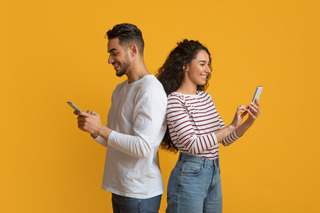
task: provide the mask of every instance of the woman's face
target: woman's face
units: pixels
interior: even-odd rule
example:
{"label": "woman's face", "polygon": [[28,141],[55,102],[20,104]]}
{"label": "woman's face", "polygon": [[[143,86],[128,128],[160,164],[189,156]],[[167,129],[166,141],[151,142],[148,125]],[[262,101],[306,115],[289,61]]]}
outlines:
{"label": "woman's face", "polygon": [[208,76],[211,72],[209,65],[209,57],[208,53],[204,50],[200,50],[196,56],[196,58],[191,61],[190,64],[187,65],[185,69],[185,76],[184,80],[186,81],[190,81],[192,83],[196,85],[205,85]]}

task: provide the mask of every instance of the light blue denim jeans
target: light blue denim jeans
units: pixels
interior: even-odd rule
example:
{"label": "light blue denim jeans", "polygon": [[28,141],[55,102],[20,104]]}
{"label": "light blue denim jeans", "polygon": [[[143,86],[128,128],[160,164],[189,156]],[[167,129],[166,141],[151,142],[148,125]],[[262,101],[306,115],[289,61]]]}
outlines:
{"label": "light blue denim jeans", "polygon": [[161,197],[163,195],[161,195],[147,199],[139,199],[121,196],[120,195],[112,194],[112,198],[113,212],[116,213],[158,213],[158,211],[160,207]]}
{"label": "light blue denim jeans", "polygon": [[175,167],[172,171],[169,179],[167,193],[167,202],[168,204],[166,212],[169,213],[222,213],[222,197],[220,173],[219,158],[212,160],[207,159],[182,153],[180,153],[178,161]]}

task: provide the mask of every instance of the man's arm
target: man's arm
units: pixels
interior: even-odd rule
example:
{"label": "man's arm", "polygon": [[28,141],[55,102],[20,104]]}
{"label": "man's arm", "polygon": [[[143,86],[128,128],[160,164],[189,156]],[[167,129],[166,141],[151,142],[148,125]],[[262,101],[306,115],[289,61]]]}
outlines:
{"label": "man's arm", "polygon": [[112,130],[105,126],[101,123],[100,115],[97,113],[93,111],[88,110],[87,112],[76,112],[74,113],[78,115],[78,128],[86,132],[90,133],[93,138],[97,138],[99,136],[107,140]]}
{"label": "man's arm", "polygon": [[147,158],[152,151],[153,147],[160,144],[161,140],[157,139],[159,132],[165,132],[166,125],[163,125],[165,121],[166,105],[166,96],[161,96],[151,89],[150,90],[146,90],[137,97],[137,103],[136,103],[133,117],[134,123],[133,129],[134,135],[123,134],[112,130],[101,123],[99,114],[92,111],[82,112],[78,113],[78,126],[80,129],[89,133],[94,137],[100,136],[107,141],[107,145],[112,147],[131,156],[142,158]]}
{"label": "man's arm", "polygon": [[133,135],[124,134],[114,131],[112,131],[108,138],[108,146],[112,146],[114,148],[131,156],[139,158],[147,158],[152,152],[155,147],[160,145],[161,141],[166,129],[165,121],[165,117],[167,104],[167,99],[164,91],[160,91],[156,88],[152,88],[148,87],[141,91],[137,95],[132,118],[134,122],[133,126],[127,127],[133,129]]}

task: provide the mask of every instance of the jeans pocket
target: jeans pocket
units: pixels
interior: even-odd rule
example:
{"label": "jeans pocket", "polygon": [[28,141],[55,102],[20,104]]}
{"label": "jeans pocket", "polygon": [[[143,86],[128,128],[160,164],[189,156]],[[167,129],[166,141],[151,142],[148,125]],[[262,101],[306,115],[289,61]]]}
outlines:
{"label": "jeans pocket", "polygon": [[185,161],[182,166],[181,171],[181,175],[184,176],[196,176],[200,175],[203,171],[204,167],[203,169],[203,165],[202,163],[189,161]]}

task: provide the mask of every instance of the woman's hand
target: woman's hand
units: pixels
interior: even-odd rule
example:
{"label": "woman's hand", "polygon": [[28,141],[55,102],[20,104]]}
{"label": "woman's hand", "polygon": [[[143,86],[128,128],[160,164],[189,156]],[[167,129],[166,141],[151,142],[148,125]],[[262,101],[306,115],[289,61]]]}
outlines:
{"label": "woman's hand", "polygon": [[248,107],[244,105],[240,105],[237,109],[236,113],[232,122],[230,125],[235,129],[237,129],[240,125],[241,124],[244,117],[248,112]]}
{"label": "woman's hand", "polygon": [[250,104],[248,107],[247,111],[249,115],[247,121],[245,121],[252,125],[256,119],[257,119],[260,114],[260,105],[258,99],[255,99],[255,103],[257,104],[251,103]]}

